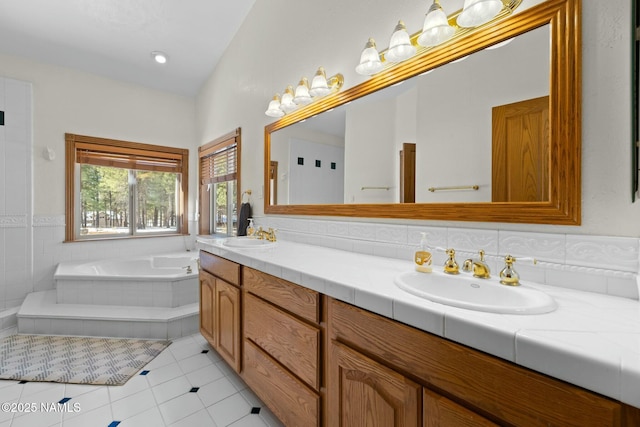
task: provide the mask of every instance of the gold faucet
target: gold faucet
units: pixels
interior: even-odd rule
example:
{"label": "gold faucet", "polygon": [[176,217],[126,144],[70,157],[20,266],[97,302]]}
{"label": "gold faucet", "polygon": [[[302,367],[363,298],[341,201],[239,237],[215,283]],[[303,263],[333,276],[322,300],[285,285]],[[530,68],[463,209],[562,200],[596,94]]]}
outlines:
{"label": "gold faucet", "polygon": [[473,276],[477,278],[481,278],[485,279],[490,278],[490,269],[487,263],[485,262],[484,257],[485,253],[484,250],[479,250],[479,259],[475,259],[471,260],[471,263],[473,272]]}
{"label": "gold faucet", "polygon": [[[504,259],[505,263],[505,267],[501,270],[499,274],[500,278],[500,283],[504,285],[511,286],[520,286],[520,277],[513,267],[513,265],[516,261],[516,258],[508,254]],[[531,261],[535,266],[538,262],[537,258],[525,257],[520,257],[519,259],[522,261]]]}
{"label": "gold faucet", "polygon": [[450,274],[459,274],[459,267],[455,259],[455,250],[453,249],[447,249],[446,252],[448,256],[448,258],[445,262],[444,267],[444,272]]}
{"label": "gold faucet", "polygon": [[269,228],[268,231],[264,230],[263,229],[261,225],[255,234],[256,235],[258,239],[263,240],[261,239],[267,240],[271,242],[275,242],[276,240],[276,236],[275,232],[276,230],[272,228]]}

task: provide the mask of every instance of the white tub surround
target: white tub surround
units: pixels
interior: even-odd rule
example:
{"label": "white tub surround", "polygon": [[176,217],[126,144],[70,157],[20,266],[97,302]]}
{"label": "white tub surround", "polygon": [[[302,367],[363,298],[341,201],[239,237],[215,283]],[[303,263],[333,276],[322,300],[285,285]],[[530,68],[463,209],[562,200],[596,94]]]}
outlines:
{"label": "white tub surround", "polygon": [[174,308],[198,302],[198,269],[196,253],[179,253],[160,256],[152,256],[129,259],[119,259],[89,262],[68,262],[59,264],[54,275],[56,287],[56,303],[61,304],[86,304]]}
{"label": "white tub surround", "polygon": [[191,334],[198,330],[198,270],[196,252],[181,252],[154,256],[97,261],[69,262],[59,264],[54,275],[56,289],[29,294],[18,312],[18,332],[23,333],[102,336],[171,339]]}
{"label": "white tub surround", "polygon": [[298,284],[332,297],[445,338],[452,340],[640,408],[640,390],[637,386],[640,380],[640,304],[637,300],[532,283],[528,271],[520,270],[523,284],[542,290],[552,296],[558,304],[558,309],[552,313],[536,315],[510,315],[479,312],[438,304],[419,298],[399,289],[393,282],[395,275],[414,268],[413,261],[364,254],[281,240],[269,249],[245,249],[223,246],[220,240],[198,239],[199,248],[250,267]]}

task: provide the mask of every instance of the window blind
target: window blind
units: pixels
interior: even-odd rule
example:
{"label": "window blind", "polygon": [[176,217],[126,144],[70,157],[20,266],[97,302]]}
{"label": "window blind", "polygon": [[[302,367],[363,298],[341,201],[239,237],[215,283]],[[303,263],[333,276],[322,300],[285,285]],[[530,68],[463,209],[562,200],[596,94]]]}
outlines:
{"label": "window blind", "polygon": [[201,184],[205,184],[228,181],[236,179],[237,169],[236,170],[237,144],[232,144],[211,153],[200,158],[200,170]]}
{"label": "window blind", "polygon": [[178,173],[182,173],[182,155],[177,153],[162,152],[156,151],[146,150],[138,148],[114,147],[104,147],[99,144],[76,143],[76,163],[129,169]]}

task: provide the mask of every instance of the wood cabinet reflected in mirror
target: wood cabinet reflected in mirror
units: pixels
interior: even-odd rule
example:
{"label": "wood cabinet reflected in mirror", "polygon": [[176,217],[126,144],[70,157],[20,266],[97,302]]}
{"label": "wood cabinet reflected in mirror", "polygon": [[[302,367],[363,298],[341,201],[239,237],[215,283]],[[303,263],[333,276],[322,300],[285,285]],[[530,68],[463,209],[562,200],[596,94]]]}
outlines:
{"label": "wood cabinet reflected in mirror", "polygon": [[[576,225],[580,223],[580,144],[581,109],[580,0],[548,0],[462,38],[399,64],[363,83],[290,114],[265,128],[265,188],[268,193],[277,184],[277,199],[270,192],[265,198],[265,214],[286,214],[563,224]],[[329,195],[317,188],[305,190],[296,179],[294,140],[314,140],[316,146],[306,147],[310,164],[337,165],[312,183],[332,182],[342,190]],[[404,143],[415,143],[415,203],[408,203],[398,155]],[[517,109],[534,100],[546,100],[546,110],[536,107],[517,118],[496,117],[493,111],[509,105]],[[446,73],[456,84],[444,87],[440,79]],[[279,175],[274,178],[270,171],[273,160],[279,163]],[[498,49],[486,49],[506,40],[514,41]],[[400,119],[391,123],[381,121],[389,115]],[[461,191],[428,191],[434,189],[462,188]],[[500,66],[480,71],[492,63]],[[502,120],[502,127],[496,127],[496,120]],[[306,194],[302,198],[292,190]]]}

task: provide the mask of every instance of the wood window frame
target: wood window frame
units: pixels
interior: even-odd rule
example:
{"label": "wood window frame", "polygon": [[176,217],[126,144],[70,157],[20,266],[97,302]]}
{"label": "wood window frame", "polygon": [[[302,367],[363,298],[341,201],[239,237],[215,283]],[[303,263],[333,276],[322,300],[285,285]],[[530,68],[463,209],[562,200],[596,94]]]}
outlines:
{"label": "wood window frame", "polygon": [[[65,242],[69,242],[147,237],[164,237],[177,234],[159,234],[139,236],[111,236],[104,238],[80,238],[76,234],[76,184],[75,173],[77,160],[81,150],[86,149],[94,152],[101,151],[105,153],[105,157],[112,156],[112,164],[122,164],[126,156],[136,157],[147,166],[138,166],[139,169],[167,171],[167,164],[172,163],[177,166],[181,175],[181,185],[178,196],[180,210],[177,235],[188,235],[188,186],[189,150],[185,149],[104,138],[66,133],[65,138],[65,217],[66,221],[65,234]],[[96,160],[89,163],[96,164],[100,161]]]}
{"label": "wood window frame", "polygon": [[211,156],[215,153],[225,148],[235,144],[236,148],[235,159],[236,163],[235,168],[236,194],[236,204],[238,208],[238,216],[242,201],[241,184],[240,178],[241,176],[241,128],[239,127],[232,131],[198,148],[198,190],[199,198],[198,217],[199,227],[198,234],[203,235],[210,235],[211,226],[210,209],[210,193],[207,189],[208,184],[215,182],[203,176],[201,165],[203,159]]}

